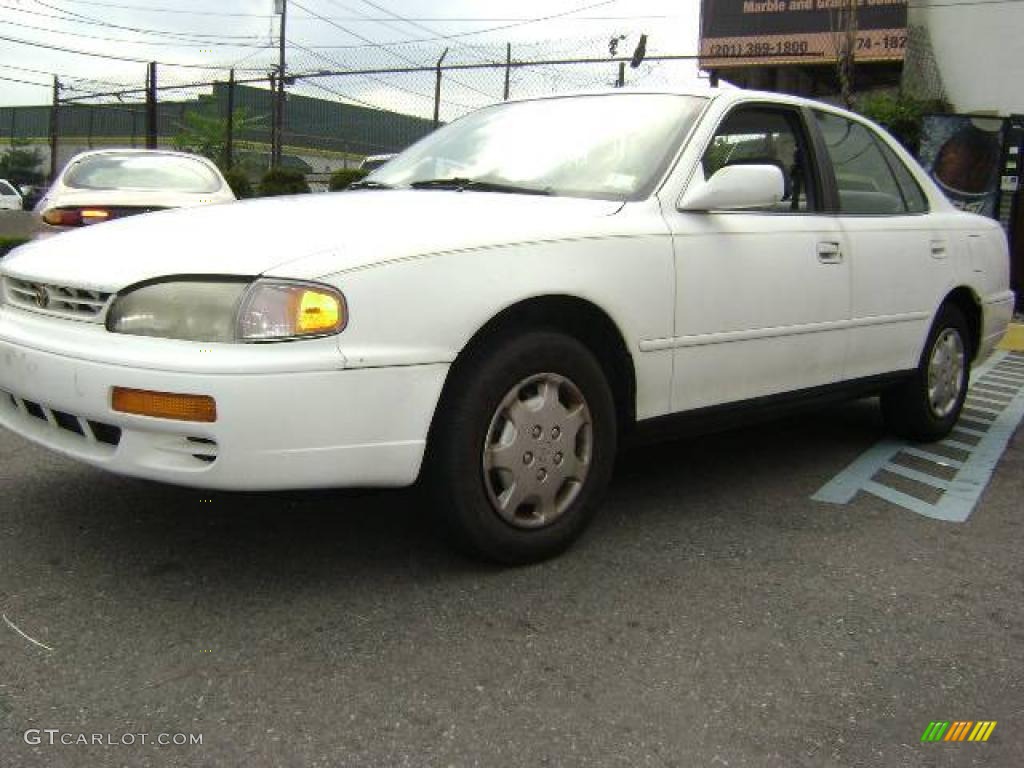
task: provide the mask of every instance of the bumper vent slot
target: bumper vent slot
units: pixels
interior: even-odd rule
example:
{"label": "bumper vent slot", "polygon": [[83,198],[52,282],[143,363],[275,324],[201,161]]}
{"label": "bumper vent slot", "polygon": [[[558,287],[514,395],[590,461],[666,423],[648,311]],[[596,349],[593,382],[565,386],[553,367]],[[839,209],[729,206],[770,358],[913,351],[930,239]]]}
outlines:
{"label": "bumper vent slot", "polygon": [[6,401],[17,410],[27,416],[49,425],[52,429],[74,435],[92,443],[100,443],[113,447],[118,446],[123,432],[119,427],[96,421],[86,419],[67,412],[52,409],[45,405],[21,398],[6,392],[0,392],[0,403]]}
{"label": "bumper vent slot", "polygon": [[207,438],[187,437],[186,440],[193,447],[196,452],[191,454],[193,458],[206,463],[212,463],[217,460],[218,452],[218,446],[216,441]]}

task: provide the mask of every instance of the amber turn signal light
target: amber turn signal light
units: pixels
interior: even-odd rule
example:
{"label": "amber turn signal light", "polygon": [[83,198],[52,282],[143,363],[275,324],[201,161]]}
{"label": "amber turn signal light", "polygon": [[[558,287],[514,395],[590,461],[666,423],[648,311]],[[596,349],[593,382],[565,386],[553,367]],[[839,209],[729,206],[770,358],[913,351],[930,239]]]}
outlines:
{"label": "amber turn signal light", "polygon": [[201,395],[169,393],[114,387],[112,393],[112,410],[124,413],[183,421],[212,423],[217,420],[216,402],[212,397]]}

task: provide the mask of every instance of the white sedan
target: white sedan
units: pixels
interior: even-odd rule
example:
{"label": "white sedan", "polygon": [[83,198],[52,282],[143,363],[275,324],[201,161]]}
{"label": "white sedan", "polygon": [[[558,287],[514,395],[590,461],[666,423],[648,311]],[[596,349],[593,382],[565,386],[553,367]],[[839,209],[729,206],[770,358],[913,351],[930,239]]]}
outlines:
{"label": "white sedan", "polygon": [[113,472],[202,488],[253,490],[351,486],[405,486],[428,477],[438,508],[459,540],[480,555],[505,562],[528,562],[560,552],[584,529],[608,483],[618,446],[640,433],[709,428],[720,417],[797,403],[878,394],[893,432],[922,441],[947,435],[963,405],[970,366],[990,353],[1012,316],[1006,239],[996,222],[956,211],[900,145],[863,118],[830,106],[776,94],[736,90],[683,93],[622,91],[512,102],[482,109],[431,134],[349,191],[157,213],[22,246],[0,263],[0,424],[42,445]]}
{"label": "white sedan", "polygon": [[4,179],[0,179],[0,211],[7,210],[18,211],[22,210],[23,204],[23,198],[16,186]]}
{"label": "white sedan", "polygon": [[180,208],[234,201],[235,195],[214,163],[205,158],[191,154],[161,150],[133,149],[104,149],[84,152],[72,157],[34,209],[45,223],[55,228],[79,227],[170,208]]}

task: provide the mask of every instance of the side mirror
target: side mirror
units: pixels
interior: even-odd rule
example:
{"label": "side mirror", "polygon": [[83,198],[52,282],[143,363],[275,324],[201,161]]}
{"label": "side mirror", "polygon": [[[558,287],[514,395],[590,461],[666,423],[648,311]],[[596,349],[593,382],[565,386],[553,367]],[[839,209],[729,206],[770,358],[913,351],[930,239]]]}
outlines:
{"label": "side mirror", "polygon": [[785,180],[782,172],[777,166],[765,164],[726,165],[718,170],[706,182],[696,181],[690,184],[677,207],[682,211],[741,210],[769,207],[778,204],[785,196]]}

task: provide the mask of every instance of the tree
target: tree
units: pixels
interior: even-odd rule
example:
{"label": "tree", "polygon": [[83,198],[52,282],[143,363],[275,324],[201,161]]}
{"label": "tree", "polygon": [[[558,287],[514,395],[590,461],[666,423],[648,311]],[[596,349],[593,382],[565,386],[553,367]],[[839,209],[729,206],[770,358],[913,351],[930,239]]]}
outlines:
{"label": "tree", "polygon": [[834,11],[830,11],[829,18],[836,55],[836,71],[840,89],[840,94],[843,104],[849,109],[853,108],[854,75],[858,28],[858,0],[840,0],[839,7]]}
{"label": "tree", "polygon": [[40,148],[31,146],[26,140],[13,140],[10,147],[0,158],[0,178],[4,178],[17,185],[34,185],[43,183],[45,177],[40,168],[43,159]]}
{"label": "tree", "polygon": [[857,111],[885,128],[913,154],[918,154],[923,117],[930,113],[946,113],[951,111],[949,104],[942,100],[927,100],[917,99],[899,91],[895,94],[885,93],[876,93],[867,95],[858,101]]}
{"label": "tree", "polygon": [[[176,149],[201,155],[213,161],[224,171],[229,170],[226,156],[228,133],[228,118],[197,109],[184,112],[183,121],[179,125],[179,131],[173,141]],[[258,123],[260,118],[248,116],[243,108],[234,111],[233,132],[236,134]]]}

